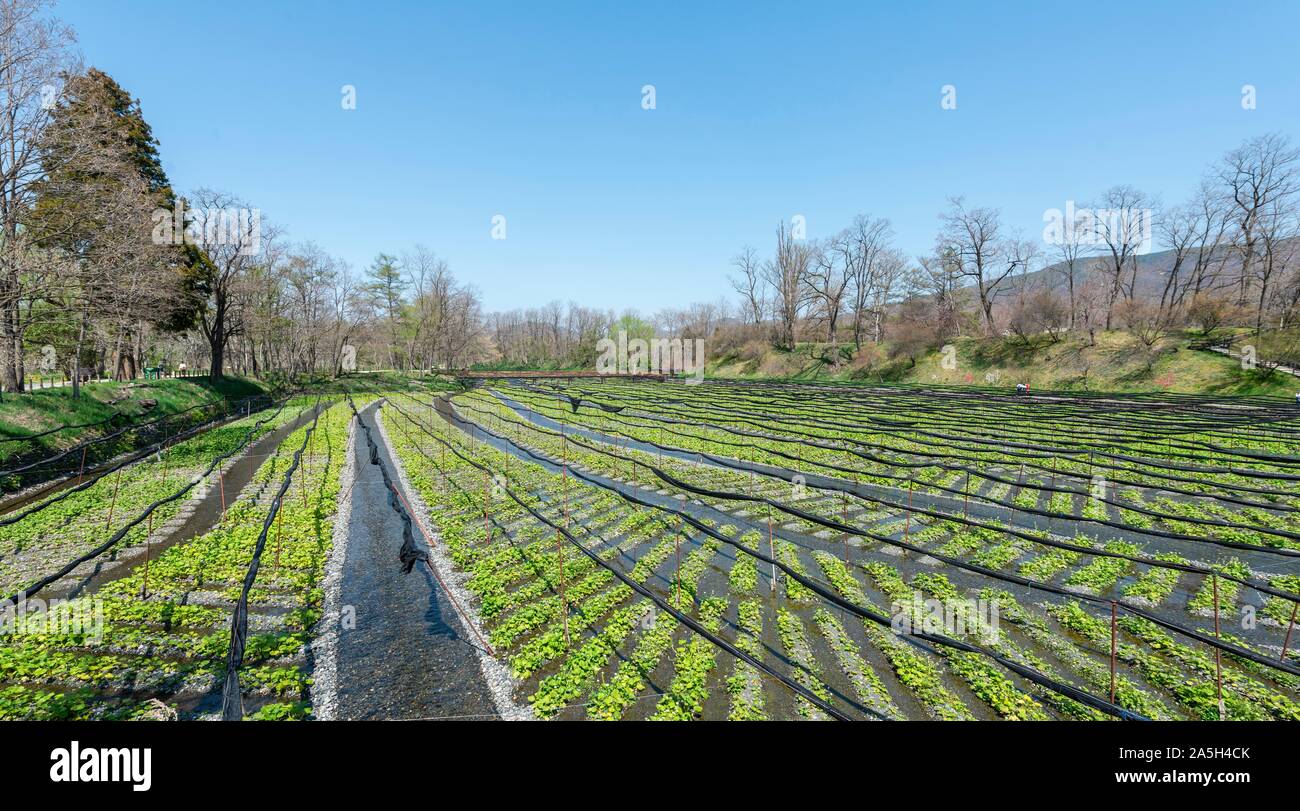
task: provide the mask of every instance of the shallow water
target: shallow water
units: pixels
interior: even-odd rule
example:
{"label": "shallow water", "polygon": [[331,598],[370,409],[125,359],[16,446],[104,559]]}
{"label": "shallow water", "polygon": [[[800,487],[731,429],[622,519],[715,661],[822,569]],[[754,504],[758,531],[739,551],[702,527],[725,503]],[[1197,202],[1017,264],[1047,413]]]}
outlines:
{"label": "shallow water", "polygon": [[[402,519],[389,505],[387,489],[378,466],[371,465],[363,435],[359,435],[352,461],[356,469],[340,600],[343,611],[355,610],[355,627],[340,630],[338,649],[338,718],[342,720],[440,718],[497,718],[491,695],[478,664],[474,638],[465,636],[455,610],[428,568],[419,563],[410,574],[403,574],[397,557],[402,541]],[[379,456],[397,487],[396,466],[375,425],[375,405],[362,410],[361,417],[379,445]],[[424,548],[424,541],[417,530],[417,546]]]}

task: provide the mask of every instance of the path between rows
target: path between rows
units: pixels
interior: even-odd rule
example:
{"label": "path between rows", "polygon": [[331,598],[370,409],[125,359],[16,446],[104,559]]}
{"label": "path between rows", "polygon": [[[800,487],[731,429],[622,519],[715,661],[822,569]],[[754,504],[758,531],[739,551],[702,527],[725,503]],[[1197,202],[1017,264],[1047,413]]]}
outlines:
{"label": "path between rows", "polygon": [[[1239,360],[1242,357],[1240,353],[1236,353],[1225,347],[1209,347],[1210,351],[1225,355]],[[1300,369],[1296,369],[1285,365],[1279,365],[1273,368],[1278,371],[1291,375],[1300,377]]]}
{"label": "path between rows", "polygon": [[[409,574],[402,574],[397,555],[402,542],[402,520],[389,504],[388,493],[378,466],[370,465],[364,436],[359,433],[351,464],[355,472],[340,599],[344,612],[355,611],[355,626],[343,623],[338,644],[338,719],[495,718],[497,713],[479,664],[473,638],[466,635],[445,592],[425,566],[419,565]],[[362,410],[360,418],[370,429],[395,485],[399,487],[395,462],[376,425],[376,403]],[[416,528],[417,544],[425,549],[425,542]]]}

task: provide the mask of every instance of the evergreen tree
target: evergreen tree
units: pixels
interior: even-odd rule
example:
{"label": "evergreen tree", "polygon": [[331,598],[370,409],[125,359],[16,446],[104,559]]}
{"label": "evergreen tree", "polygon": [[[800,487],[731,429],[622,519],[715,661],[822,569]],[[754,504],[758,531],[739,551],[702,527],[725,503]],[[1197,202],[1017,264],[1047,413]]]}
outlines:
{"label": "evergreen tree", "polygon": [[380,253],[367,271],[368,280],[367,290],[376,309],[380,311],[388,322],[389,336],[388,356],[389,366],[395,368],[397,354],[399,350],[399,333],[405,305],[406,281],[396,257]]}
{"label": "evergreen tree", "polygon": [[[135,318],[166,331],[180,331],[193,327],[203,299],[202,290],[208,266],[199,250],[189,244],[154,245],[148,227],[156,210],[175,211],[177,199],[159,159],[159,145],[136,100],[105,72],[92,68],[83,74],[64,76],[64,89],[42,140],[44,177],[37,185],[36,203],[27,223],[43,248],[60,250],[72,264],[75,283],[65,287],[63,305],[77,320],[72,329],[77,336],[72,359],[74,386],[79,370],[90,311],[132,312]],[[129,288],[119,283],[123,274],[152,281],[152,291],[166,294],[146,307],[113,307]],[[124,367],[120,361],[118,374],[135,376],[134,357]],[[118,355],[122,357],[126,326],[118,331]]]}

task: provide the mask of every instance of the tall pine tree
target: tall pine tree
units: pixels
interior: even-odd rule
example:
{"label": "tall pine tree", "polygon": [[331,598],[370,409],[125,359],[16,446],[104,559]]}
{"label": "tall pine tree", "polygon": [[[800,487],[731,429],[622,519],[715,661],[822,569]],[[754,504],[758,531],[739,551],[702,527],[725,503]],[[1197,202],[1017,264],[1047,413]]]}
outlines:
{"label": "tall pine tree", "polygon": [[[203,289],[209,266],[194,245],[151,245],[147,226],[155,210],[175,211],[177,199],[160,161],[158,144],[136,101],[112,77],[93,67],[85,73],[65,77],[64,90],[54,110],[43,143],[45,177],[38,186],[37,202],[28,223],[44,247],[63,251],[76,269],[77,284],[67,286],[62,306],[76,317],[71,329],[75,336],[71,362],[75,388],[92,310],[103,311],[98,305],[122,297],[123,285],[114,284],[115,272],[141,272],[173,294],[138,313],[140,319],[163,331],[180,331],[193,327],[204,298]],[[118,376],[135,376],[135,357],[127,351],[129,340],[124,324],[117,332]]]}

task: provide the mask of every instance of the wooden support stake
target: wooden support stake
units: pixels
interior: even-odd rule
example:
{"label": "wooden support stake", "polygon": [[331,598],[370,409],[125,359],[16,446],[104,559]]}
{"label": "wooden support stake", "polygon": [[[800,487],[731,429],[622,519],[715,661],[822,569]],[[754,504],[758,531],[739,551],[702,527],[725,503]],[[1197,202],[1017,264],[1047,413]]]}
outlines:
{"label": "wooden support stake", "polygon": [[146,537],[146,553],[144,561],[143,572],[142,598],[148,598],[148,587],[149,563],[151,548],[151,539],[153,524],[153,514],[151,511],[149,518],[148,533]]}
{"label": "wooden support stake", "polygon": [[561,532],[557,529],[556,535],[557,541],[557,556],[559,564],[560,597],[563,616],[563,627],[566,649],[570,643],[568,621],[569,610],[565,595],[565,577],[563,555],[563,538]]}
{"label": "wooden support stake", "polygon": [[[1223,701],[1222,690],[1221,649],[1216,646],[1215,651],[1217,697],[1220,720],[1226,720],[1226,709]],[[1219,641],[1220,633],[1219,610],[1219,592],[1217,578],[1217,573],[1212,575],[1215,630],[1216,641]]]}
{"label": "wooden support stake", "polygon": [[120,485],[120,481],[122,473],[122,468],[119,468],[116,475],[114,489],[106,524],[106,527],[111,527],[115,509],[115,505]]}
{"label": "wooden support stake", "polygon": [[674,532],[675,550],[675,574],[676,596],[676,605],[679,611],[682,605],[681,600],[680,558],[680,530]]}
{"label": "wooden support stake", "polygon": [[[847,525],[847,494],[841,493],[842,497],[841,523]],[[849,545],[848,541],[849,535],[846,531],[843,535],[844,551],[845,562],[846,566],[850,565],[849,552]]]}
{"label": "wooden support stake", "polygon": [[1293,609],[1290,618],[1281,653],[1280,660],[1285,661],[1293,628],[1295,623],[1298,608],[1300,608],[1300,602],[1293,602]]}
{"label": "wooden support stake", "polygon": [[774,536],[772,519],[770,506],[769,505],[767,519],[769,535],[769,555],[773,561],[771,568],[771,591],[774,595],[776,588],[777,568],[775,562],[776,557],[774,547]]}
{"label": "wooden support stake", "polygon": [[83,447],[83,452],[81,456],[81,460],[79,472],[78,477],[78,485],[82,484],[82,480],[84,473],[85,465],[87,448]]}
{"label": "wooden support stake", "polygon": [[905,543],[910,536],[910,516],[912,505],[912,491],[914,480],[909,479],[908,501],[908,505],[905,520]]}
{"label": "wooden support stake", "polygon": [[1112,600],[1111,603],[1111,634],[1110,657],[1110,701],[1113,705],[1116,695],[1116,670],[1117,648],[1117,602]]}
{"label": "wooden support stake", "polygon": [[281,552],[282,520],[284,511],[281,504],[281,508],[277,510],[276,520],[277,524],[275,558],[275,567],[277,576],[280,568]]}
{"label": "wooden support stake", "polygon": [[970,472],[968,469],[966,473],[964,489],[964,505],[963,516],[964,518],[968,517],[969,499]]}

